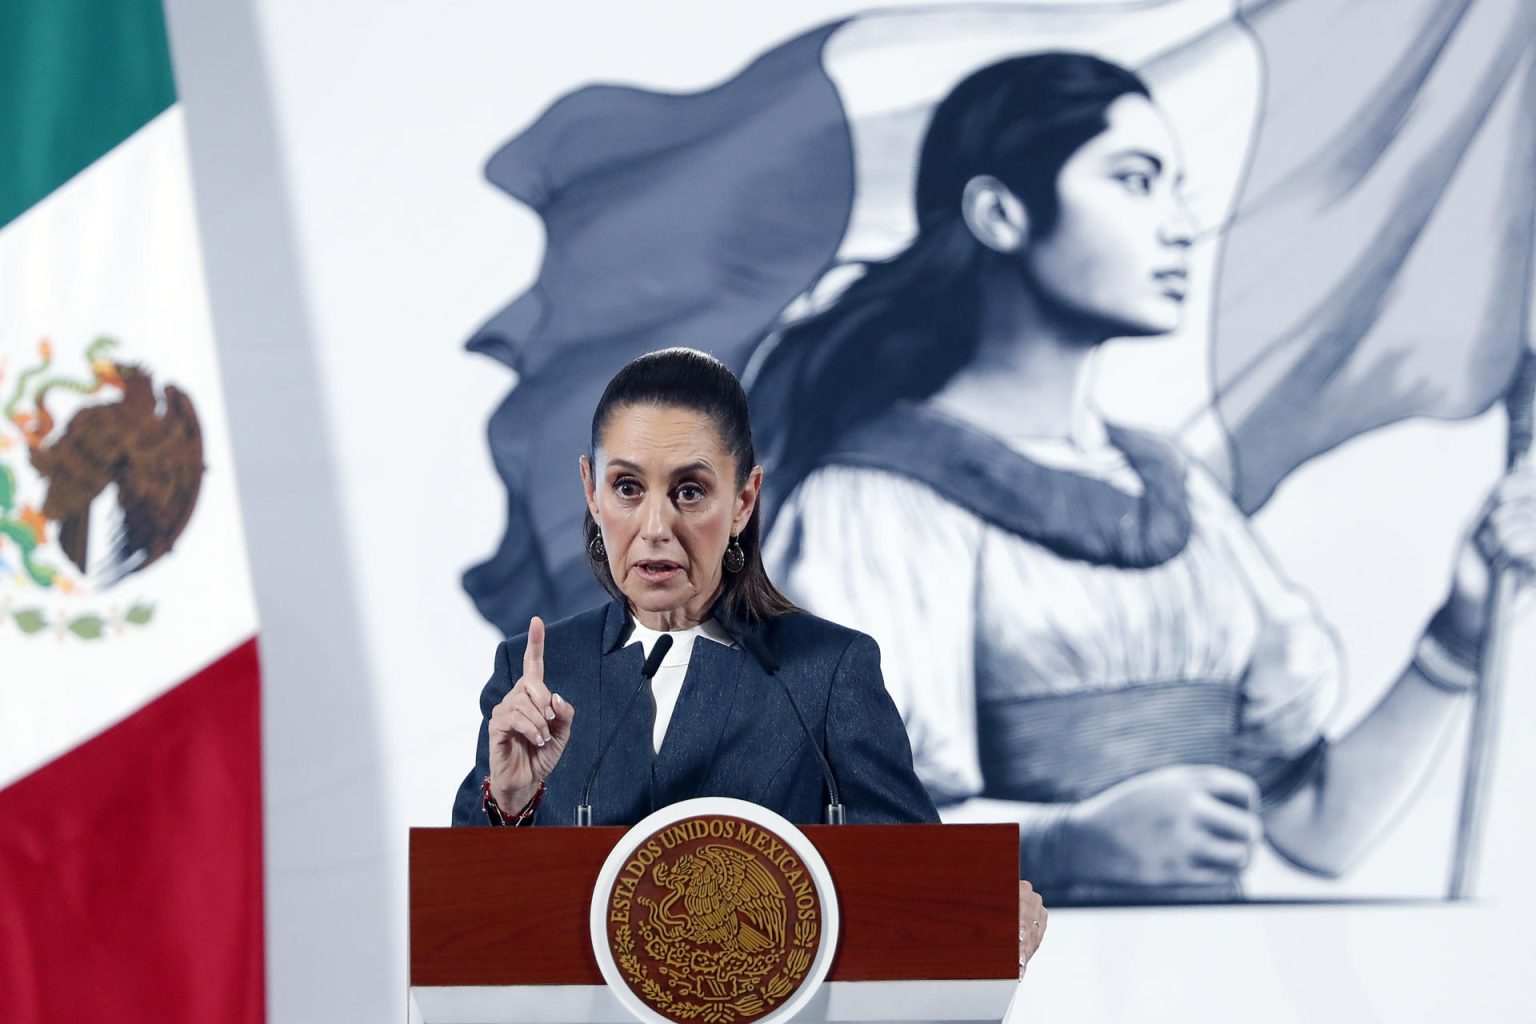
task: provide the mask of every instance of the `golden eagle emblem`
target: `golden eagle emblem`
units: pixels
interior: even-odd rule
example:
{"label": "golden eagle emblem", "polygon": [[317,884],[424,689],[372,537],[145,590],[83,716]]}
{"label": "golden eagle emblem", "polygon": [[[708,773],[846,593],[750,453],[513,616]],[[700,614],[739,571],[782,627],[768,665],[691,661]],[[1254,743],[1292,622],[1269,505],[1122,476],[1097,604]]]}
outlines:
{"label": "golden eagle emblem", "polygon": [[780,835],[755,822],[728,815],[703,815],[681,818],[650,835],[629,851],[610,889],[602,898],[610,953],[628,991],[667,1020],[705,1024],[750,1024],[781,1006],[802,988],[822,941],[821,900],[803,856]]}
{"label": "golden eagle emblem", "polygon": [[[654,882],[671,891],[656,909],[653,919],[667,939],[685,939],[696,944],[713,943],[725,949],[754,953],[783,945],[786,919],[785,892],[758,860],[745,852],[724,845],[709,844],[679,858],[673,865],[658,864],[653,873]],[[680,897],[686,913],[682,918],[673,917],[672,909]]]}

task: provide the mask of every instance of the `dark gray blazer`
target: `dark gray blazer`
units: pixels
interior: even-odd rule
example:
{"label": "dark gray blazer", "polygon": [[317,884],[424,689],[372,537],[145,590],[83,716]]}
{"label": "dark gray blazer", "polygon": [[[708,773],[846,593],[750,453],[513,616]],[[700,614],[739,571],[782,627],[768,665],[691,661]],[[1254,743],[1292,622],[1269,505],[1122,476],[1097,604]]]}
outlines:
{"label": "dark gray blazer", "polygon": [[[568,746],[552,774],[533,822],[548,825],[574,825],[581,788],[602,743],[616,726],[620,729],[595,779],[591,797],[594,824],[629,825],[667,804],[699,796],[735,797],[766,806],[799,825],[820,823],[827,800],[819,762],[787,702],[784,682],[830,762],[850,823],[937,822],[936,809],[914,772],[909,740],[880,673],[878,647],[871,637],[805,613],[794,613],[760,624],[744,626],[717,618],[738,644],[731,648],[706,640],[696,641],[679,698],[659,754],[652,750],[652,706],[643,692],[625,717],[619,714],[639,683],[643,659],[640,645],[621,646],[631,629],[624,605],[615,602],[548,625],[545,652],[545,683],[576,707],[576,717]],[[481,805],[481,782],[488,772],[487,718],[521,674],[525,633],[499,644],[492,676],[483,691],[476,763],[459,788],[453,811],[453,825],[487,825]]]}

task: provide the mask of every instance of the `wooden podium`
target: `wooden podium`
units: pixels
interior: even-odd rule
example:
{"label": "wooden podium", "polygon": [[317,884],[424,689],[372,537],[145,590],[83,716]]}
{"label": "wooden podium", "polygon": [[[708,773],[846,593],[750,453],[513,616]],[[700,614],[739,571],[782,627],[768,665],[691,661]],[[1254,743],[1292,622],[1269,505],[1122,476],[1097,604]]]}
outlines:
{"label": "wooden podium", "polygon": [[[634,1020],[604,983],[592,948],[588,919],[594,884],[605,859],[627,830],[615,827],[539,828],[412,828],[409,845],[409,1020],[423,1024],[570,1024]],[[826,980],[797,1021],[1001,1021],[1017,986],[1018,828],[1008,825],[802,826],[826,863],[836,888],[841,932]]]}

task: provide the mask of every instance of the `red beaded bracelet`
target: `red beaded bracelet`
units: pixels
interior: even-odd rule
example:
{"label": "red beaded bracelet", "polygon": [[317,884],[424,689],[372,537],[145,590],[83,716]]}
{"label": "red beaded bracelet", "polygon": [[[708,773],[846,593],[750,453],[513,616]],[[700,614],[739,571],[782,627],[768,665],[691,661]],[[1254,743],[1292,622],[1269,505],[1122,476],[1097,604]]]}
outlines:
{"label": "red beaded bracelet", "polygon": [[545,784],[541,781],[535,793],[522,810],[515,815],[509,815],[502,810],[492,794],[490,779],[487,775],[482,781],[482,807],[491,825],[515,827],[524,825],[532,818],[545,792]]}

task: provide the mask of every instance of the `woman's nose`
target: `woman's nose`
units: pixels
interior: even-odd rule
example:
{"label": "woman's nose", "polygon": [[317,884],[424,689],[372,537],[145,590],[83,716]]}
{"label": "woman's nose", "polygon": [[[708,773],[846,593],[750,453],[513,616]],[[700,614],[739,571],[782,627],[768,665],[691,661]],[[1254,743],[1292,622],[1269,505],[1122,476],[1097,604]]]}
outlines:
{"label": "woman's nose", "polygon": [[658,542],[668,540],[671,534],[672,506],[667,494],[654,492],[646,498],[642,513],[641,530],[643,539],[650,542]]}
{"label": "woman's nose", "polygon": [[1197,227],[1194,217],[1186,201],[1180,196],[1175,196],[1171,200],[1159,233],[1162,244],[1186,248],[1193,242]]}

